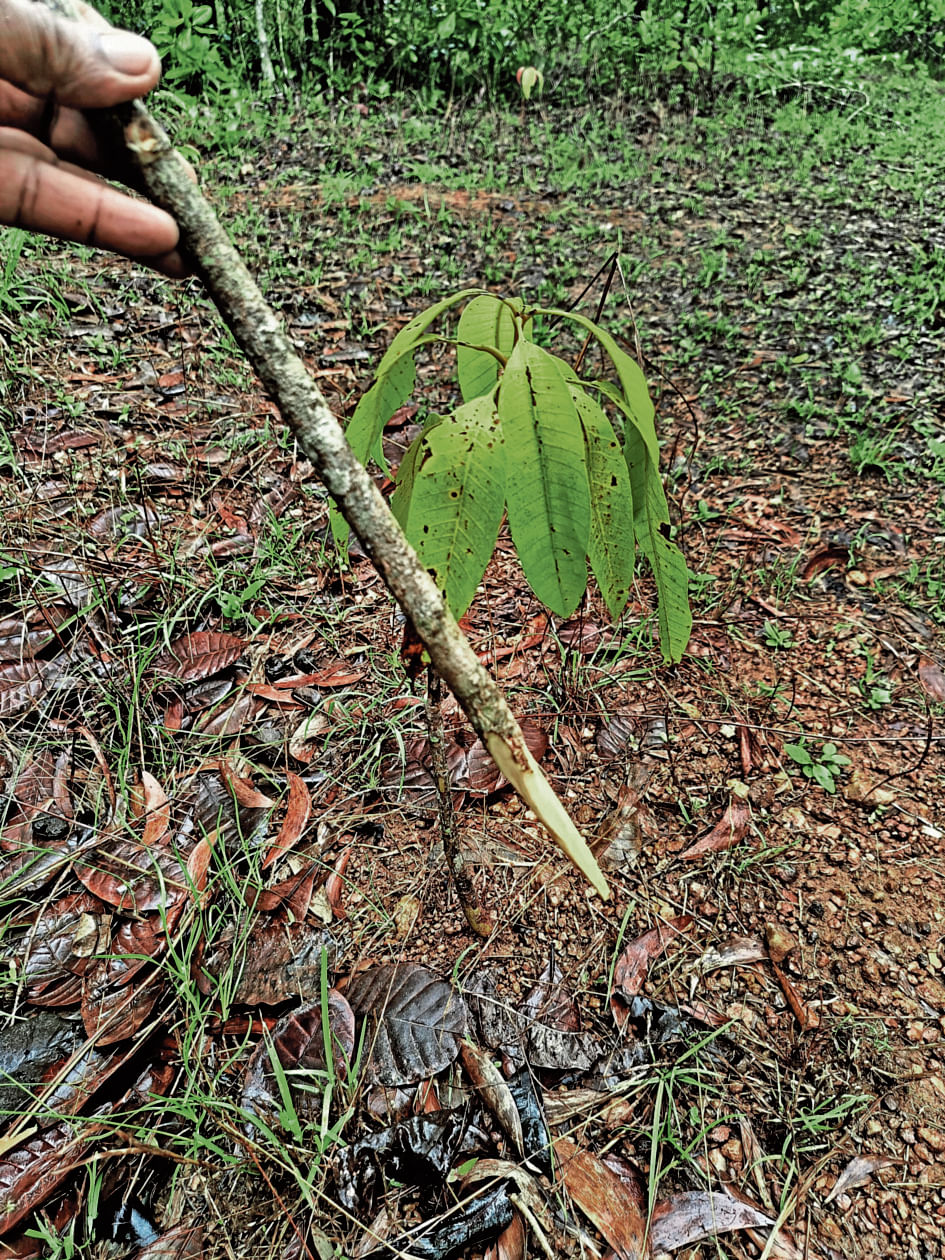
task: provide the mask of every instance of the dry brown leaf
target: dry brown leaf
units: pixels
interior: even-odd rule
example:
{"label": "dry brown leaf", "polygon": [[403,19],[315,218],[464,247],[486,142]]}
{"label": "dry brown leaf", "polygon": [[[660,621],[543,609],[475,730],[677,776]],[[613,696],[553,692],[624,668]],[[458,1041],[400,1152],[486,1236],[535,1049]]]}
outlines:
{"label": "dry brown leaf", "polygon": [[613,979],[614,991],[620,997],[628,1001],[638,994],[645,980],[650,961],[662,953],[675,937],[686,930],[693,921],[692,915],[684,914],[669,919],[635,939],[626,946],[616,962]]}
{"label": "dry brown leaf", "polygon": [[311,797],[308,787],[300,776],[290,771],[287,775],[289,790],[285,816],[275,840],[263,860],[262,869],[265,869],[291,851],[303,834],[311,813]]}
{"label": "dry brown leaf", "polygon": [[922,658],[919,663],[918,671],[919,679],[923,689],[932,701],[945,702],[945,674],[939,664],[929,658]]}
{"label": "dry brown leaf", "polygon": [[680,856],[681,860],[692,860],[707,853],[725,850],[740,842],[746,835],[751,815],[749,804],[736,798],[730,802],[723,816],[710,833],[684,851]]}
{"label": "dry brown leaf", "polygon": [[765,924],[765,938],[769,955],[774,963],[779,964],[796,949],[796,940],[782,927],[778,923],[770,922]]}
{"label": "dry brown leaf", "polygon": [[567,1138],[557,1138],[553,1143],[558,1174],[570,1197],[596,1226],[621,1260],[641,1260],[650,1255],[644,1194],[642,1184],[631,1187],[595,1155],[578,1147]]}
{"label": "dry brown leaf", "polygon": [[197,631],[180,637],[172,642],[165,653],[155,660],[153,668],[156,673],[183,681],[192,682],[208,677],[225,669],[239,657],[244,647],[243,640],[234,635],[219,632]]}
{"label": "dry brown leaf", "polygon": [[835,1184],[824,1201],[826,1205],[831,1203],[841,1194],[866,1184],[874,1173],[882,1169],[896,1166],[897,1161],[881,1155],[863,1155],[852,1158],[841,1172]]}
{"label": "dry brown leaf", "polygon": [[750,1228],[769,1228],[774,1225],[774,1220],[752,1204],[741,1201],[721,1192],[700,1190],[681,1193],[658,1203],[654,1210],[651,1223],[651,1241],[654,1251],[674,1251],[727,1232]]}
{"label": "dry brown leaf", "polygon": [[734,936],[723,942],[719,947],[706,950],[695,963],[693,970],[704,975],[712,971],[727,967],[746,965],[767,959],[768,953],[765,944],[758,936]]}

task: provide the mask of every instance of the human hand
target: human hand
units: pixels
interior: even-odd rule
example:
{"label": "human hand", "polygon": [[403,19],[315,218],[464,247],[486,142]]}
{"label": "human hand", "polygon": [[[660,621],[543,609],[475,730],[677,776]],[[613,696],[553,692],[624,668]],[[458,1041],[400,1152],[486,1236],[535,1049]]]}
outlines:
{"label": "human hand", "polygon": [[82,5],[85,22],[69,22],[34,0],[0,0],[0,223],[123,253],[175,277],[188,271],[178,251],[179,232],[173,217],[149,203],[129,197],[108,185],[98,174],[130,180],[130,168],[102,149],[83,110],[116,105],[149,92],[158,82],[161,66],[153,45],[138,36],[111,28],[98,14]]}

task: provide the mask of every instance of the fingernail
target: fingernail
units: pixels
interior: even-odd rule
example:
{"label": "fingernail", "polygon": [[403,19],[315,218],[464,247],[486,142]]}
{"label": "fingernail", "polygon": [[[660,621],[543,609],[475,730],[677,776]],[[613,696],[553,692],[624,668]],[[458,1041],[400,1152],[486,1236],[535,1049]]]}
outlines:
{"label": "fingernail", "polygon": [[144,74],[152,68],[155,54],[153,47],[149,42],[140,37],[127,32],[114,32],[101,35],[101,47],[111,66],[122,74],[136,76]]}

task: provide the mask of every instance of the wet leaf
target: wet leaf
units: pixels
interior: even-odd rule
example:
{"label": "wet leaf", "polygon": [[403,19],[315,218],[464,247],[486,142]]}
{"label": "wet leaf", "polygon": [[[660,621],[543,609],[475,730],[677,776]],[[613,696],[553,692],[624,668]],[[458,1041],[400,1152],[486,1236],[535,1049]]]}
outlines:
{"label": "wet leaf", "polygon": [[260,920],[255,924],[249,937],[235,951],[233,930],[222,935],[204,955],[197,980],[201,993],[208,994],[214,991],[216,977],[229,977],[235,966],[239,974],[238,982],[231,990],[230,1001],[248,1005],[275,1005],[293,997],[314,1001],[320,992],[321,960],[323,950],[327,950],[330,967],[334,963],[337,952],[336,942],[328,931],[310,924]]}
{"label": "wet leaf", "polygon": [[119,911],[141,914],[168,907],[191,894],[185,867],[175,853],[164,848],[149,849],[130,837],[113,836],[98,846],[92,856],[74,864],[75,873],[86,888],[108,905]]}
{"label": "wet leaf", "polygon": [[616,1174],[598,1157],[565,1138],[557,1138],[553,1144],[558,1175],[569,1196],[595,1225],[621,1260],[641,1260],[649,1254],[647,1246],[647,1222],[642,1179],[629,1184]]}
{"label": "wet leaf", "polygon": [[182,1223],[166,1231],[151,1243],[139,1249],[133,1260],[202,1260],[204,1253],[204,1230],[202,1225]]}
{"label": "wet leaf", "polygon": [[511,1222],[502,1232],[493,1244],[486,1250],[484,1260],[524,1260],[526,1235],[522,1217],[516,1212]]}
{"label": "wet leaf", "polygon": [[[272,1031],[272,1044],[283,1067],[287,1070],[323,1071],[327,1067],[326,1048],[322,1016],[322,1005],[320,1001],[300,1008],[283,1017]],[[342,1074],[346,1071],[355,1047],[355,1016],[346,998],[334,988],[327,991],[328,1027],[335,1069]]]}
{"label": "wet leaf", "polygon": [[47,908],[18,949],[20,960],[19,974],[28,985],[35,986],[59,978],[66,972],[81,976],[89,966],[91,956],[107,947],[110,918],[100,900],[88,893],[76,893],[60,899]]}
{"label": "wet leaf", "polygon": [[678,1194],[657,1204],[651,1220],[651,1241],[653,1250],[674,1251],[720,1234],[748,1228],[770,1228],[774,1223],[773,1219],[753,1205],[734,1198],[724,1193],[700,1190]]}
{"label": "wet leaf", "polygon": [[659,956],[676,937],[687,929],[693,921],[692,916],[684,914],[672,918],[643,934],[627,945],[621,953],[614,968],[613,985],[615,994],[628,1001],[639,993],[645,980],[651,960]]}
{"label": "wet leaf", "polygon": [[26,1216],[42,1205],[67,1178],[80,1160],[91,1137],[90,1127],[86,1124],[81,1137],[74,1136],[73,1124],[66,1122],[49,1129],[10,1151],[0,1161],[0,1235],[7,1233]]}
{"label": "wet leaf", "polygon": [[517,1155],[524,1155],[524,1147],[521,1118],[507,1083],[501,1072],[491,1058],[471,1042],[465,1040],[461,1045],[460,1056],[463,1067],[482,1102],[494,1115],[510,1140]]}
{"label": "wet leaf", "polygon": [[465,1005],[460,995],[432,971],[417,964],[383,964],[355,975],[348,985],[347,996],[357,1018],[366,1027],[366,1046],[370,1053],[369,1070],[372,1079],[391,1086],[411,1084],[444,1069],[458,1057],[467,1017]]}
{"label": "wet leaf", "polygon": [[121,977],[118,983],[112,983],[108,962],[102,962],[101,969],[87,975],[82,995],[81,1013],[87,1036],[95,1039],[98,1046],[110,1045],[134,1036],[149,1019],[165,989],[164,977],[159,975],[146,983],[130,984]]}
{"label": "wet leaf", "polygon": [[35,661],[26,660],[0,666],[0,718],[7,718],[26,709],[43,690],[44,667]]}
{"label": "wet leaf", "polygon": [[234,635],[215,631],[199,631],[180,637],[172,642],[165,653],[154,662],[153,669],[155,673],[182,681],[194,681],[208,677],[223,670],[233,663],[241,654],[245,645],[243,640]]}
{"label": "wet leaf", "polygon": [[550,960],[545,966],[536,984],[526,996],[524,1007],[527,1016],[533,1021],[561,1031],[576,1032],[581,1028],[576,1004],[573,997],[564,985],[562,973],[554,961]]}

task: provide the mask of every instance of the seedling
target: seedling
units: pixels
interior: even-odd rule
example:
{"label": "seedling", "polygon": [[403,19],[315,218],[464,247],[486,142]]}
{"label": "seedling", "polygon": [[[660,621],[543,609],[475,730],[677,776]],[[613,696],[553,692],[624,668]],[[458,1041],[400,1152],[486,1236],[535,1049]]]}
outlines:
{"label": "seedling", "polygon": [[762,627],[765,645],[774,650],[788,649],[793,646],[794,642],[791,631],[770,620],[766,620]]}
{"label": "seedling", "polygon": [[888,680],[876,670],[872,656],[868,650],[863,646],[861,653],[865,661],[865,673],[863,678],[859,680],[857,684],[866,708],[875,712],[880,710],[891,701],[892,691]]}
{"label": "seedling", "polygon": [[[536,596],[557,616],[571,616],[585,592],[589,562],[610,615],[616,621],[629,598],[637,546],[649,562],[657,585],[660,644],[666,661],[680,660],[691,629],[686,561],[669,536],[669,515],[660,475],[654,410],[641,369],[598,324],[572,311],[527,309],[523,303],[472,290],[447,298],[413,319],[395,338],[379,367],[375,381],[358,405],[345,436],[362,463],[371,458],[387,470],[380,442],[385,424],[414,391],[416,351],[435,341],[454,346],[462,404],[449,416],[431,414],[400,464],[390,506],[457,618],[467,610],[492,556],[504,515],[526,577]],[[536,323],[569,321],[604,350],[616,380],[581,378],[570,365],[535,342]],[[434,322],[463,301],[466,305],[452,339],[428,332]],[[333,532],[340,545],[347,541],[347,526],[338,513],[333,514]]]}
{"label": "seedling", "polygon": [[[571,311],[525,307],[524,303],[472,289],[442,300],[412,320],[398,333],[380,364],[373,385],[360,400],[345,435],[362,464],[372,458],[387,472],[381,437],[386,423],[414,392],[416,352],[432,342],[455,346],[460,403],[452,415],[429,414],[398,468],[390,508],[457,619],[466,611],[491,559],[504,517],[526,578],[536,596],[557,616],[570,617],[586,592],[589,562],[608,611],[615,622],[629,599],[637,545],[648,559],[657,585],[660,644],[666,661],[680,660],[691,631],[687,564],[670,536],[669,514],[661,480],[654,410],[640,366],[589,318]],[[427,723],[440,809],[441,832],[451,874],[470,927],[486,935],[489,919],[478,906],[456,839],[445,762],[438,763],[444,744],[435,673],[428,671]],[[614,379],[588,379],[535,341],[536,324],[544,319],[553,325],[567,320],[606,354]],[[454,338],[430,333],[433,323],[464,302]],[[339,512],[332,511],[332,534],[343,547],[349,530]]]}
{"label": "seedling", "polygon": [[843,769],[850,764],[850,759],[839,753],[836,743],[827,742],[822,745],[818,754],[813,755],[806,745],[806,741],[802,739],[798,744],[784,744],[784,751],[801,769],[804,776],[814,781],[828,793],[833,794],[836,790],[836,779]]}

